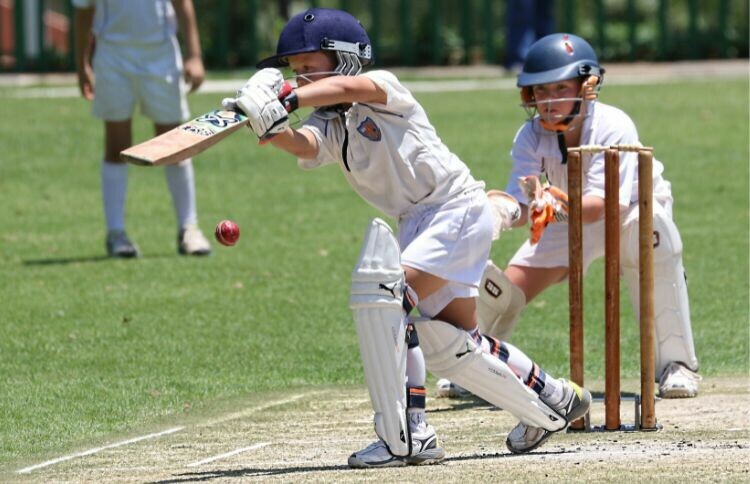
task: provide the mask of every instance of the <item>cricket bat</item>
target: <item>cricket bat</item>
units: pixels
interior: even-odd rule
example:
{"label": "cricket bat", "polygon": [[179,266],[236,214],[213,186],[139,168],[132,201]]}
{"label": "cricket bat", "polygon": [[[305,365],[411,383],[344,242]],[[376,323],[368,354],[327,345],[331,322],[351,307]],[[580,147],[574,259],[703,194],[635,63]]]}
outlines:
{"label": "cricket bat", "polygon": [[[176,164],[185,159],[199,154],[225,138],[242,127],[247,125],[248,119],[246,115],[235,110],[218,109],[206,113],[167,132],[136,145],[130,147],[120,153],[121,160],[142,166],[155,166]],[[291,93],[292,86],[285,82],[278,97],[282,99]]]}
{"label": "cricket bat", "polygon": [[136,145],[130,147],[120,153],[121,160],[139,165],[152,166],[176,164],[187,158],[197,155],[220,141],[247,124],[247,116],[235,111],[218,109],[206,113],[167,132]]}

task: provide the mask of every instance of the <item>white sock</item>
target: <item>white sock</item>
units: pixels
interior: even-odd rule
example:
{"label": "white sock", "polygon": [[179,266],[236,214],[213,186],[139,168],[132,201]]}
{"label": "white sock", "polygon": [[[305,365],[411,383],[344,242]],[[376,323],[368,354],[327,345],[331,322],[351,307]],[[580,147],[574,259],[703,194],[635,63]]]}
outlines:
{"label": "white sock", "polygon": [[426,422],[426,418],[425,409],[421,408],[408,408],[409,421],[410,429],[413,431],[417,430],[420,425]]}
{"label": "white sock", "polygon": [[106,226],[108,231],[113,230],[124,230],[125,209],[128,175],[128,166],[124,163],[116,163],[102,160],[101,169],[101,187]]}
{"label": "white sock", "polygon": [[[524,383],[528,385],[532,375],[537,379],[539,384],[532,387],[548,405],[553,406],[559,404],[563,397],[563,385],[561,381],[547,374],[524,353],[516,347],[504,341],[504,345],[508,351],[508,359],[507,363],[514,373],[520,377]],[[544,386],[539,391],[542,382]]]}
{"label": "white sock", "polygon": [[547,375],[544,388],[542,391],[540,396],[543,401],[552,407],[556,407],[562,402],[564,395],[563,382],[560,380]]}
{"label": "white sock", "polygon": [[193,225],[197,223],[197,213],[195,197],[194,178],[194,173],[191,159],[187,159],[176,165],[171,165],[167,166],[165,171],[167,183],[170,191],[177,221],[178,227],[182,227],[186,225]]}

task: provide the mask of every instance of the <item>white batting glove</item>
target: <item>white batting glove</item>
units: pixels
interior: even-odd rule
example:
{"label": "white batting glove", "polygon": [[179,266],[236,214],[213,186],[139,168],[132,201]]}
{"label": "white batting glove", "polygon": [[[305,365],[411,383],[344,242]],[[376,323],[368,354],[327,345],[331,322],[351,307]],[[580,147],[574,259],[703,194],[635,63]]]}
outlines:
{"label": "white batting glove", "polygon": [[249,126],[258,137],[262,140],[268,139],[274,135],[284,131],[289,125],[288,113],[274,92],[269,88],[260,86],[252,90],[243,89],[240,96],[235,100],[236,106],[248,116]]}
{"label": "white batting glove", "polygon": [[274,68],[264,68],[254,74],[237,93],[237,98],[241,97],[243,91],[247,91],[254,90],[260,87],[264,87],[270,89],[277,97],[281,90],[284,80],[282,72],[278,69]]}
{"label": "white batting glove", "polygon": [[284,82],[283,75],[280,70],[273,68],[266,68],[257,72],[252,76],[248,80],[236,93],[235,98],[224,98],[221,103],[223,108],[227,110],[237,110],[237,99],[243,96],[244,93],[263,87],[267,88],[274,92],[278,96],[282,88]]}
{"label": "white batting glove", "polygon": [[492,240],[498,240],[502,231],[510,230],[515,223],[521,218],[521,209],[519,203],[514,197],[507,193],[499,190],[490,190],[486,193],[490,204],[494,218],[493,231]]}
{"label": "white batting glove", "polygon": [[226,97],[228,98],[223,98],[221,102],[221,105],[224,110],[232,111],[236,111],[237,109],[236,98]]}
{"label": "white batting glove", "polygon": [[259,71],[248,79],[241,89],[236,92],[235,98],[224,98],[221,103],[223,108],[227,110],[237,110],[237,99],[247,93],[260,88],[268,88],[278,96],[281,91],[284,81],[283,75],[280,70],[273,68],[266,68]]}

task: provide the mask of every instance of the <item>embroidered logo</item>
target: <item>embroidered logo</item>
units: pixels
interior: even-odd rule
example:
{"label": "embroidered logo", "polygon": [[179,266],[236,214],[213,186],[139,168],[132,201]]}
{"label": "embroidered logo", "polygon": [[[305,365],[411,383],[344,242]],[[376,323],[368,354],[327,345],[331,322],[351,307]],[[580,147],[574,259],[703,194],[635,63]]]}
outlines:
{"label": "embroidered logo", "polygon": [[563,43],[564,47],[566,50],[567,54],[572,56],[574,53],[574,49],[572,44],[569,40],[569,39],[568,35],[563,35]]}
{"label": "embroidered logo", "polygon": [[381,130],[370,117],[366,117],[364,121],[356,128],[358,132],[369,140],[377,142],[381,140]]}

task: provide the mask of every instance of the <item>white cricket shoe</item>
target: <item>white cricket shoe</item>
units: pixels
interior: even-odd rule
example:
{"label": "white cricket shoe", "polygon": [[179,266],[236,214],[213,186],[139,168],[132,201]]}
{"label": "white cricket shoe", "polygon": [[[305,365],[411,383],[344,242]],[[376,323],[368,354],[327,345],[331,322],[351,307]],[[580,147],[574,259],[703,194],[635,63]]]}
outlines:
{"label": "white cricket shoe", "polygon": [[445,454],[442,448],[437,447],[437,437],[433,427],[426,423],[412,430],[412,452],[410,456],[400,457],[392,455],[383,441],[379,440],[359,451],[352,454],[348,460],[348,466],[355,468],[403,467],[409,465],[425,465],[438,463],[443,459]]}
{"label": "white cricket shoe", "polygon": [[[561,380],[563,384],[563,397],[561,403],[551,407],[566,419],[569,424],[585,415],[591,405],[592,397],[589,391],[568,380]],[[545,429],[524,424],[520,421],[509,434],[506,440],[506,446],[512,453],[519,454],[530,452],[546,442],[553,433]]]}
{"label": "white cricket shoe", "polygon": [[107,253],[109,257],[124,258],[134,258],[139,256],[139,251],[136,245],[131,242],[124,230],[111,230],[107,233],[106,244]]}
{"label": "white cricket shoe", "polygon": [[690,398],[695,397],[698,393],[698,382],[703,379],[701,376],[681,364],[676,362],[671,362],[667,367],[662,374],[659,384],[659,396],[663,398]]}
{"label": "white cricket shoe", "polygon": [[197,225],[186,225],[178,232],[178,252],[183,255],[209,255],[211,252],[211,245]]}
{"label": "white cricket shoe", "polygon": [[472,395],[469,391],[445,378],[440,378],[436,384],[436,394],[437,398],[448,398],[461,399],[470,397]]}

